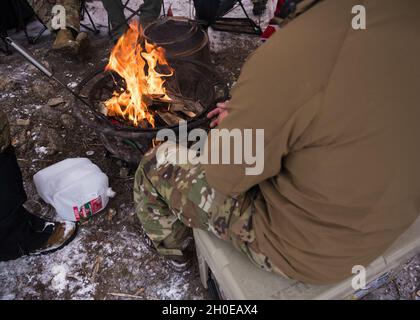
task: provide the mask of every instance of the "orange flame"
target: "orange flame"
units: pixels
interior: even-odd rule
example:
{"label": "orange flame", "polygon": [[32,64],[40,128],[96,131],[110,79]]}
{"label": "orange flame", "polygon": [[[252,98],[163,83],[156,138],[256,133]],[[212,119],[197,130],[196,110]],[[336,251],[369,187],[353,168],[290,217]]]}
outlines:
{"label": "orange flame", "polygon": [[[121,36],[111,53],[108,64],[105,69],[114,71],[120,75],[125,81],[126,85],[126,89],[121,89],[121,92],[114,92],[112,97],[104,102],[109,116],[120,116],[129,121],[136,126],[144,119],[149,122],[152,127],[155,127],[153,115],[148,110],[147,102],[151,96],[156,95],[165,100],[172,100],[166,93],[164,77],[172,76],[173,72],[165,58],[165,54],[164,49],[148,42],[144,39],[144,48],[142,47],[143,37],[142,31],[137,22],[133,20],[125,34]],[[170,74],[162,74],[155,70],[158,65],[165,66],[170,70]]]}

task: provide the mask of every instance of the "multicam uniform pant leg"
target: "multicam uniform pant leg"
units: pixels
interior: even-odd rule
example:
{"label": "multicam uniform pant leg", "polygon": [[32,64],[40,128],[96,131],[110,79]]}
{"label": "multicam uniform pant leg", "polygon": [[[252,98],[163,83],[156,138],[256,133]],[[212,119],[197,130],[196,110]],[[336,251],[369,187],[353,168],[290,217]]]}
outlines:
{"label": "multicam uniform pant leg", "polygon": [[186,164],[174,165],[165,158],[157,160],[155,148],[143,158],[136,173],[134,193],[137,214],[146,233],[153,242],[158,252],[164,255],[182,255],[182,244],[192,228],[197,228],[211,232],[221,239],[232,242],[233,246],[246,255],[254,264],[263,269],[274,272],[278,271],[258,249],[252,227],[252,217],[253,207],[245,194],[235,198],[224,197],[208,185],[203,168],[199,165]]}
{"label": "multicam uniform pant leg", "polygon": [[53,16],[52,11],[54,5],[61,5],[65,8],[66,18],[66,27],[74,30],[79,33],[80,29],[80,16],[81,4],[80,0],[28,0],[28,2],[31,6],[40,19],[51,29],[51,20]]}

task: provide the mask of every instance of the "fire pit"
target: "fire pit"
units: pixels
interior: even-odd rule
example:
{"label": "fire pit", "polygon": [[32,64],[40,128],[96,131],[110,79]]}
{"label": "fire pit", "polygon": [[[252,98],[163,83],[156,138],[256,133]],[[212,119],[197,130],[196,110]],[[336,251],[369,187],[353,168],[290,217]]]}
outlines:
{"label": "fire pit", "polygon": [[[134,165],[138,164],[144,154],[151,146],[158,130],[171,127],[177,133],[179,121],[183,120],[187,121],[187,130],[199,127],[205,127],[207,123],[206,115],[215,103],[226,95],[226,89],[208,64],[189,59],[180,59],[166,60],[164,50],[144,39],[136,24],[132,24],[128,32],[120,38],[113,50],[108,64],[89,75],[77,86],[76,92],[86,100],[88,104],[84,105],[76,99],[73,105],[74,114],[84,123],[97,131],[106,149],[114,156]],[[217,96],[216,92],[222,93]]]}

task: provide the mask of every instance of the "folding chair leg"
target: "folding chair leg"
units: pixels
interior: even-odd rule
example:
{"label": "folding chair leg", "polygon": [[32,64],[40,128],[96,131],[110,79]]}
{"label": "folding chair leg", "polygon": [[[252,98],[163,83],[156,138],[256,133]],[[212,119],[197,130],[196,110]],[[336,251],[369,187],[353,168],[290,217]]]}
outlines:
{"label": "folding chair leg", "polygon": [[165,8],[165,4],[164,0],[162,0],[162,9],[163,13],[162,16],[165,17],[166,17],[167,14]]}
{"label": "folding chair leg", "polygon": [[210,25],[215,30],[230,32],[243,33],[248,34],[261,35],[262,33],[261,27],[252,20],[248,14],[241,0],[237,0],[238,5],[240,6],[246,18],[217,17]]}
{"label": "folding chair leg", "polygon": [[238,0],[238,2],[244,13],[249,22],[251,27],[255,30],[256,34],[260,35],[262,34],[262,30],[260,26],[255,23],[249,16],[242,2],[242,0]]}
{"label": "folding chair leg", "polygon": [[107,21],[108,27],[108,36],[111,37],[112,35],[112,31],[111,31],[112,29],[111,22],[109,18],[107,19],[108,23]]}
{"label": "folding chair leg", "polygon": [[89,12],[86,7],[84,1],[82,4],[82,17],[85,13],[87,15],[91,25],[91,27],[90,27],[86,25],[81,23],[80,25],[87,29],[95,34],[96,34],[100,33],[99,28],[98,30]]}
{"label": "folding chair leg", "polygon": [[30,44],[35,44],[46,30],[49,29],[44,25],[43,24],[43,28],[38,32],[36,36],[32,37],[30,37]]}
{"label": "folding chair leg", "polygon": [[[24,3],[22,4],[32,11],[33,14],[37,20],[41,23],[43,27],[42,28],[37,34],[35,37],[31,37],[28,33],[27,29],[27,25],[22,21],[23,29],[26,37],[29,44],[35,44],[46,30],[48,29],[44,22],[42,20],[35,12],[29,4],[29,3],[25,1]],[[19,5],[19,10],[22,10],[22,8],[20,4]]]}

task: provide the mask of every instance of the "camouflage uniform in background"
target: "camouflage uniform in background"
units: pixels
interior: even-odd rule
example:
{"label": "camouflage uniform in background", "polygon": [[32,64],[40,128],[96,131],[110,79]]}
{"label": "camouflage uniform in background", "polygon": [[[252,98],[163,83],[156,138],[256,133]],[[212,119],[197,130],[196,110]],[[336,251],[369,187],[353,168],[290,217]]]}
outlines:
{"label": "camouflage uniform in background", "polygon": [[0,111],[0,153],[1,153],[9,146],[11,142],[10,133],[10,129],[8,120],[6,115],[4,112]]}
{"label": "camouflage uniform in background", "polygon": [[80,16],[81,4],[80,0],[28,0],[28,2],[40,19],[51,29],[52,9],[54,5],[61,5],[65,8],[66,12],[66,24],[67,28],[70,28],[79,33],[80,29]]}
{"label": "camouflage uniform in background", "polygon": [[172,256],[181,255],[185,245],[185,240],[191,235],[191,228],[197,228],[211,232],[219,238],[232,243],[234,247],[246,255],[254,264],[263,269],[280,273],[258,249],[252,227],[252,216],[253,208],[250,199],[247,195],[242,195],[235,198],[226,198],[208,185],[205,176],[204,169],[199,165],[173,165],[166,157],[157,161],[156,148],[144,156],[136,173],[134,192],[134,197],[137,214],[146,233],[152,241],[159,253]]}

